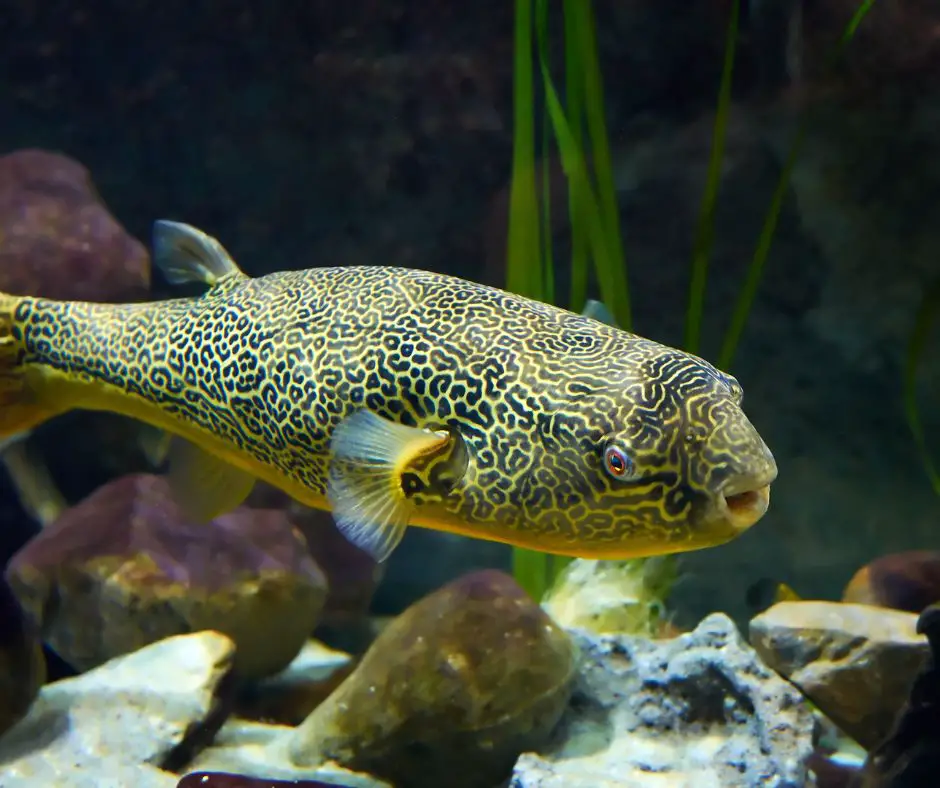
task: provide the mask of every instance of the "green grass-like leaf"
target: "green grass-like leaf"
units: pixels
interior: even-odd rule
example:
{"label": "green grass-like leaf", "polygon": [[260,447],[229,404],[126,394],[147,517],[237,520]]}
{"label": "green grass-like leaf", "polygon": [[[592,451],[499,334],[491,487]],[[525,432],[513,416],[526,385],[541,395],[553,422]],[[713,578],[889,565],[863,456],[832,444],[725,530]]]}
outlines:
{"label": "green grass-like leaf", "polygon": [[929,451],[917,404],[916,391],[916,378],[931,327],[940,315],[940,278],[930,286],[922,301],[915,318],[915,323],[908,344],[905,361],[903,379],[903,400],[906,417],[913,435],[925,469],[934,491],[940,496],[940,476]]}
{"label": "green grass-like leaf", "polygon": [[734,0],[728,22],[723,65],[715,119],[712,147],[707,177],[693,250],[691,279],[686,319],[685,348],[689,353],[699,353],[699,348],[707,279],[708,265],[714,240],[715,209],[721,178],[721,170],[731,98],[735,57],[738,38],[740,11],[740,0]]}
{"label": "green grass-like leaf", "polygon": [[516,0],[516,10],[514,74],[514,120],[512,172],[510,190],[510,205],[507,258],[507,289],[534,298],[543,298],[543,292],[537,198],[535,176],[534,121],[533,115],[534,97],[532,65],[532,0]]}

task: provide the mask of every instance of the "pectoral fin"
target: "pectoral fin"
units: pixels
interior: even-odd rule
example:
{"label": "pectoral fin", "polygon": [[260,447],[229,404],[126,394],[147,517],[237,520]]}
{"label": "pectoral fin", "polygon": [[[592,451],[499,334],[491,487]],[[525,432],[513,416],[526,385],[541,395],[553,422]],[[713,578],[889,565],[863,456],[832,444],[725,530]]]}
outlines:
{"label": "pectoral fin", "polygon": [[613,314],[610,310],[603,302],[592,299],[588,299],[581,314],[582,316],[591,318],[615,327],[617,327],[617,323]]}
{"label": "pectoral fin", "polygon": [[189,282],[198,282],[214,286],[224,279],[235,277],[242,278],[248,277],[237,265],[227,251],[217,239],[188,224],[166,220],[159,220],[154,223],[153,236],[153,259],[171,285]]}
{"label": "pectoral fin", "polygon": [[337,427],[331,442],[332,459],[327,494],[337,526],[348,540],[368,553],[379,562],[384,561],[399,543],[409,522],[414,506],[404,493],[401,484],[402,473],[409,464],[419,457],[446,445],[452,438],[445,432],[437,432],[398,424],[363,409],[348,417]]}
{"label": "pectoral fin", "polygon": [[177,503],[186,514],[197,522],[206,522],[237,507],[247,498],[255,482],[255,477],[206,452],[197,446],[180,438],[174,437],[170,446],[168,480]]}

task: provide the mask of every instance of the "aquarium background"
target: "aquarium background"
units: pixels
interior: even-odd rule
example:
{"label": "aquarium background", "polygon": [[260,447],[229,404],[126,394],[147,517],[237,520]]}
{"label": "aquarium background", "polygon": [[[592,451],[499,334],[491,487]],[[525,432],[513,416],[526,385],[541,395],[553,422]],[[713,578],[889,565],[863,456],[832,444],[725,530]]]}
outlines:
{"label": "aquarium background", "polygon": [[[929,0],[593,0],[601,94],[595,97],[606,130],[633,332],[679,348],[687,341],[693,259],[706,255],[699,354],[717,363],[735,306],[762,243],[767,255],[729,371],[744,385],[744,409],[775,455],[779,471],[766,517],[728,544],[648,564],[647,587],[633,575],[578,576],[544,608],[560,619],[599,620],[638,586],[657,615],[655,630],[612,616],[632,636],[687,634],[690,640],[659,641],[665,663],[689,649],[733,676],[770,674],[717,613],[726,613],[777,673],[794,678],[761,649],[784,624],[758,614],[780,599],[841,600],[847,586],[879,598],[871,626],[893,631],[895,607],[911,617],[940,596],[940,483],[928,458],[940,455],[940,198],[940,6]],[[154,220],[182,220],[218,238],[248,274],[334,265],[391,265],[428,269],[506,288],[519,99],[517,13],[529,0],[328,0],[241,2],[0,0],[0,227],[20,224],[44,239],[24,258],[0,232],[0,289],[102,301],[153,300],[201,291],[169,284],[148,258]],[[587,655],[581,675],[607,675],[622,702],[644,703],[651,686],[706,693],[712,674],[650,679],[624,691],[617,653],[660,676],[644,641],[612,650],[549,620],[533,601],[520,602],[518,553],[506,545],[414,528],[380,569],[340,538],[327,514],[311,512],[260,484],[247,503],[265,515],[239,514],[220,528],[219,555],[241,551],[236,570],[203,550],[205,534],[166,515],[166,495],[151,476],[159,464],[159,437],[115,414],[72,412],[42,425],[16,450],[0,449],[0,556],[20,595],[1,585],[0,696],[22,682],[17,711],[0,715],[0,733],[25,713],[45,680],[93,671],[111,653],[130,652],[175,617],[212,622],[219,588],[242,590],[271,567],[287,578],[281,607],[245,609],[238,673],[253,680],[281,671],[313,629],[295,610],[313,610],[317,638],[358,658],[386,626],[400,638],[362,669],[361,686],[409,684],[379,669],[413,654],[403,644],[413,622],[448,622],[427,636],[439,655],[472,632],[483,645],[519,631],[512,677],[541,670],[553,707],[541,717],[576,730],[584,707],[566,705],[575,670],[569,639]],[[900,677],[875,725],[863,729],[802,687],[842,730],[816,737],[809,710],[777,685],[773,695],[750,688],[742,716],[792,730],[798,744],[771,747],[777,775],[846,733],[864,753],[883,741],[928,650],[925,631],[940,654],[940,617],[922,618],[914,657],[889,661],[881,676]],[[58,571],[59,543],[38,522],[71,507],[60,523],[103,544],[166,558],[177,596],[161,613],[120,604]],[[577,230],[570,222],[564,161],[545,124],[540,60],[531,54],[536,92],[531,106],[539,207],[547,218],[552,262],[555,301],[568,307]],[[239,714],[314,730],[345,674],[339,660],[313,695],[275,714],[265,693],[239,695]],[[505,754],[488,766],[520,788],[545,764],[512,767],[519,754],[543,745],[553,725],[532,723],[527,709],[514,723],[543,737],[534,742],[504,730]],[[545,16],[550,71],[564,98],[571,1],[537,2]],[[500,679],[494,659],[493,705],[467,701],[468,709],[525,704],[528,684]],[[488,787],[459,756],[464,740],[434,750],[435,762],[469,774],[467,788]],[[47,225],[36,207],[46,200],[74,206],[73,221]],[[20,606],[40,615],[44,629],[20,648]],[[191,762],[169,743],[167,760],[136,759],[175,773]],[[431,754],[403,746],[406,774],[420,773]],[[114,585],[140,601],[139,579],[115,571]],[[118,229],[94,247],[76,238],[90,227]],[[106,656],[87,634],[103,628],[118,633]],[[856,575],[873,561],[908,550],[932,551],[905,558]],[[383,775],[384,763],[351,759],[346,765]],[[443,785],[432,771],[402,786]],[[55,580],[46,586],[23,573],[38,566]],[[586,295],[602,298],[595,271]],[[32,651],[45,643],[46,674]],[[356,705],[362,720],[384,709]],[[653,692],[650,705],[676,709]]]}
{"label": "aquarium background", "polygon": [[[155,218],[184,220],[219,237],[249,274],[325,265],[385,264],[421,267],[503,286],[512,135],[513,4],[508,2],[185,3],[21,3],[9,1],[0,20],[0,150],[38,147],[64,153],[86,166],[103,201],[129,232],[147,245]],[[935,44],[900,13],[884,13],[864,28],[837,77],[824,79],[813,71],[827,42],[803,41],[803,76],[788,76],[786,36],[742,22],[707,288],[701,354],[714,359],[763,223],[801,107],[809,105],[814,115],[785,200],[759,290],[732,371],[744,384],[746,409],[774,452],[781,470],[766,518],[732,544],[683,556],[671,605],[688,623],[715,609],[747,617],[746,589],[768,575],[809,596],[835,597],[856,568],[883,552],[936,546],[938,504],[904,416],[900,374],[916,311],[930,278],[940,271],[937,190]],[[710,151],[729,4],[715,1],[599,2],[596,7],[609,139],[634,311],[633,330],[668,344],[681,345],[691,251]],[[412,529],[390,562],[374,605],[390,613],[472,566],[510,567],[510,550],[504,546]],[[42,427],[37,438],[57,483],[73,503],[114,474],[116,462],[97,443],[108,417],[73,414]],[[3,488],[3,551],[10,556],[33,529],[9,489]],[[939,344],[928,344],[920,370],[924,420],[935,425]],[[817,3],[819,30],[837,32],[838,3]],[[563,255],[569,238],[563,221],[555,223],[556,256]],[[173,292],[154,272],[154,297]]]}

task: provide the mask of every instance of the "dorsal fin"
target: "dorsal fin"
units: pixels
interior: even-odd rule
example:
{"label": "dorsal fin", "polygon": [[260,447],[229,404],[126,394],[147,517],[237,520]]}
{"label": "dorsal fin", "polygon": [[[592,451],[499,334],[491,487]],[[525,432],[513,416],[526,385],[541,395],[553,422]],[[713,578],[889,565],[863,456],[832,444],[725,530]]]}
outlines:
{"label": "dorsal fin", "polygon": [[588,299],[581,314],[582,316],[594,319],[612,326],[617,327],[616,319],[610,310],[603,302],[592,299]]}
{"label": "dorsal fin", "polygon": [[247,278],[220,242],[213,237],[188,224],[167,220],[159,220],[154,223],[153,234],[153,259],[171,285],[192,282],[204,283],[212,287],[224,279],[235,278]]}

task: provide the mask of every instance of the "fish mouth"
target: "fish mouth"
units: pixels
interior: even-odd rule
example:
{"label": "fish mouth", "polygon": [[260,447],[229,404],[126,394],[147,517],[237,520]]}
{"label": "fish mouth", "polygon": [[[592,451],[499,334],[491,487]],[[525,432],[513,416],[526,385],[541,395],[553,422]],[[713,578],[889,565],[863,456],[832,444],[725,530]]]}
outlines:
{"label": "fish mouth", "polygon": [[736,489],[724,491],[718,496],[718,507],[721,514],[728,524],[738,533],[751,527],[765,515],[769,507],[770,497],[770,483],[761,484],[757,483],[750,489]]}

